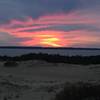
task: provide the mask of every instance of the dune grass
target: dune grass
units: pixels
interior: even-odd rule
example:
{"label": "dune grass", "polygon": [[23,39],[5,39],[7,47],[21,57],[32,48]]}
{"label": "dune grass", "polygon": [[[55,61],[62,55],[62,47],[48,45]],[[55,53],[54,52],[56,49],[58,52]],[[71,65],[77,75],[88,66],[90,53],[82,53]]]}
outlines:
{"label": "dune grass", "polygon": [[55,100],[100,100],[100,84],[87,83],[79,82],[80,83],[70,84],[66,84],[62,91],[56,94]]}

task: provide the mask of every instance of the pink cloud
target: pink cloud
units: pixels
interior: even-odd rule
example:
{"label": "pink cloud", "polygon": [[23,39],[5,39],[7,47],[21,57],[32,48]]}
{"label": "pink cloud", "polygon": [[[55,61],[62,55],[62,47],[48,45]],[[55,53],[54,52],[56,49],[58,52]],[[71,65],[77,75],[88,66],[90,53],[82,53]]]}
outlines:
{"label": "pink cloud", "polygon": [[[66,25],[79,24],[83,24],[92,25],[90,24],[96,25],[100,25],[100,22],[99,24],[98,19],[92,17],[88,17],[89,15],[89,14],[85,16],[86,15],[82,15],[82,13],[76,12],[76,13],[64,14],[63,13],[59,14],[49,15],[43,16],[37,19],[34,19],[30,17],[27,17],[24,21],[12,19],[9,23],[3,24],[0,26],[0,32],[6,32],[10,34],[11,35],[15,36],[17,38],[25,38],[27,37],[32,38],[31,40],[22,42],[21,40],[20,44],[22,45],[29,46],[38,46],[36,45],[43,46],[51,46],[55,47],[56,46],[60,47],[67,46],[74,46],[78,45],[83,46],[87,45],[92,44],[100,43],[98,37],[98,36],[94,35],[96,36],[92,35],[97,33],[95,32],[90,32],[85,30],[85,31],[80,29],[67,31],[61,30],[53,30],[55,29],[49,30],[48,27],[52,27],[56,25]],[[26,31],[28,30],[37,30],[35,31]],[[42,30],[45,28],[47,30]]]}

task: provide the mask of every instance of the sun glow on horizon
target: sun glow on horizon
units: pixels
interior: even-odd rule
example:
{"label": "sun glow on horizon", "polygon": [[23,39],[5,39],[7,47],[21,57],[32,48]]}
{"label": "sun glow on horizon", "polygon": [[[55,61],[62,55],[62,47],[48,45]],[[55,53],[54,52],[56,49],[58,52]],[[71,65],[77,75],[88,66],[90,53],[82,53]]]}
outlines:
{"label": "sun glow on horizon", "polygon": [[62,47],[62,44],[60,44],[62,40],[61,35],[60,34],[55,32],[54,34],[52,31],[45,31],[47,32],[42,32],[42,34],[40,33],[41,34],[36,34],[36,38],[38,38],[40,42],[40,45],[48,47],[50,46],[51,47]]}
{"label": "sun glow on horizon", "polygon": [[[82,47],[95,45],[100,44],[98,33],[99,32],[95,32],[96,28],[92,29],[91,24],[95,24],[97,23],[99,27],[99,21],[95,19],[95,20],[92,18],[88,19],[84,19],[84,16],[76,13],[77,14],[69,14],[71,15],[63,14],[63,13],[61,14],[43,16],[39,17],[41,18],[35,19],[31,17],[27,17],[23,20],[13,19],[6,23],[2,24],[0,24],[0,32],[1,32],[0,36],[1,44],[5,43],[6,44],[11,43],[11,45],[15,43],[15,45],[26,46],[32,46],[49,47],[73,47],[78,46]],[[84,25],[90,25],[89,27]],[[98,35],[93,35],[96,34]]]}
{"label": "sun glow on horizon", "polygon": [[21,38],[26,37],[32,38],[31,39],[27,41],[21,42],[21,45],[28,46],[34,46],[49,47],[62,47],[66,45],[66,39],[63,38],[63,33],[59,31],[54,31],[46,30],[48,31],[44,31],[32,32],[23,32],[23,35],[17,33],[17,37],[23,37]]}
{"label": "sun glow on horizon", "polygon": [[51,47],[60,47],[62,46],[56,43],[61,40],[57,38],[46,38],[48,39],[43,39],[41,43],[41,44],[53,46]]}

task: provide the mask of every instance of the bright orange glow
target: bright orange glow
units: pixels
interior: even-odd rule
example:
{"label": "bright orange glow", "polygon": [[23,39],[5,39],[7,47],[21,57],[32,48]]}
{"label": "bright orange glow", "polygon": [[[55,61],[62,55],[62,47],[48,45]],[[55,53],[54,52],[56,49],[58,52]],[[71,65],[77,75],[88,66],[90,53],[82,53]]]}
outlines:
{"label": "bright orange glow", "polygon": [[55,47],[60,47],[62,46],[56,43],[60,41],[60,39],[55,37],[51,37],[51,38],[42,39],[42,41],[40,43],[44,45],[49,45]]}
{"label": "bright orange glow", "polygon": [[[34,32],[34,36],[33,34],[30,36],[34,37],[32,40],[28,41],[22,43],[22,45],[29,45],[30,46],[35,45],[36,47],[36,45],[48,47],[50,46],[51,47],[62,47],[66,45],[66,43],[67,45],[66,40],[63,39],[63,37],[60,32],[54,31],[42,31],[40,32]],[[26,37],[28,36],[27,34]]]}
{"label": "bright orange glow", "polygon": [[[81,30],[80,29],[74,30],[66,30],[68,25],[81,24],[91,25],[91,24],[95,25],[99,23],[100,23],[99,20],[97,20],[91,17],[92,18],[88,18],[88,16],[78,15],[75,13],[73,13],[69,15],[65,14],[63,14],[57,15],[58,14],[53,15],[41,16],[40,18],[36,19],[30,18],[32,17],[27,17],[24,21],[18,20],[14,20],[14,19],[5,24],[0,25],[0,32],[5,32],[12,36],[13,36],[17,38],[29,38],[29,40],[23,41],[17,41],[18,43],[19,44],[23,46],[34,46],[51,47],[58,47],[73,46],[80,45],[78,46],[84,45],[100,43],[99,41],[100,41],[98,36],[92,36],[92,32]],[[62,28],[63,26],[67,26],[63,28]],[[60,27],[61,25],[61,29],[60,31]],[[95,34],[94,32],[93,34]]]}

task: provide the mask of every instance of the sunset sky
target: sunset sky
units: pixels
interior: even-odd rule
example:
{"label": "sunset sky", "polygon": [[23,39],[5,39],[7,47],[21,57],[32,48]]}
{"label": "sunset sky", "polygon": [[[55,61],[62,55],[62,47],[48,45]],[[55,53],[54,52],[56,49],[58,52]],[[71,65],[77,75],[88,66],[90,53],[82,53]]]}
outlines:
{"label": "sunset sky", "polygon": [[0,0],[0,46],[30,46],[49,47],[71,47],[100,48],[100,0]]}

